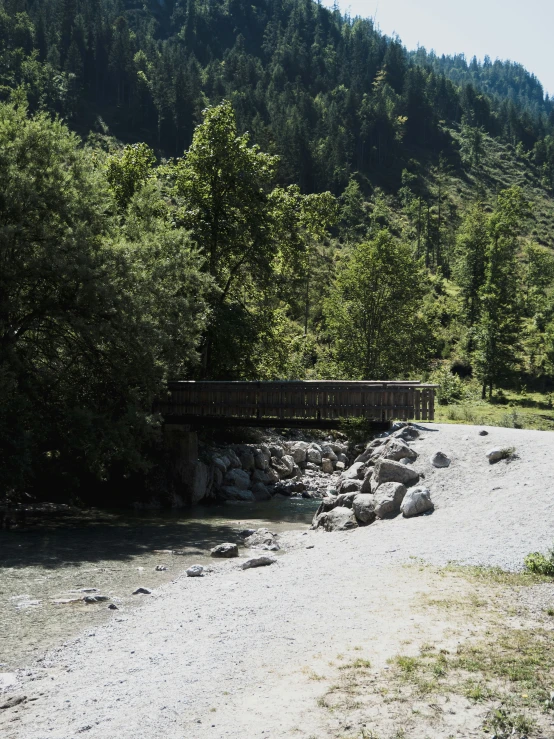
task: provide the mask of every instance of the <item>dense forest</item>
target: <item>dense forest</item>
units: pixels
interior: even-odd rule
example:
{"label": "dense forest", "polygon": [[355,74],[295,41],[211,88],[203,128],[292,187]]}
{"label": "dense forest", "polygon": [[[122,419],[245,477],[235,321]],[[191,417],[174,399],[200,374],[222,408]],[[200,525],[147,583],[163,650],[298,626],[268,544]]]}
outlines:
{"label": "dense forest", "polygon": [[345,16],[309,0],[148,0],[0,0],[0,495],[41,494],[47,487],[61,498],[84,498],[102,482],[112,496],[130,484],[159,485],[160,421],[151,409],[169,377],[198,377],[218,379],[431,377],[438,382],[441,403],[457,403],[472,392],[494,403],[509,389],[551,391],[554,379],[554,106],[535,77],[516,63],[437,56],[422,49],[409,53],[399,39],[382,36],[369,20]]}

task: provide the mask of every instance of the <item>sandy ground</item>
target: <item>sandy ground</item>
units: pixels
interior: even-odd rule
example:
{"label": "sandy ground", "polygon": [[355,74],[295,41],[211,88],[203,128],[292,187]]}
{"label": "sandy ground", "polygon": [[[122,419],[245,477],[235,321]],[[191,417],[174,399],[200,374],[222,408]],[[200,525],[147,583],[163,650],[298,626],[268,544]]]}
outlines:
{"label": "sandy ground", "polygon": [[[418,519],[385,521],[349,533],[295,532],[285,535],[291,547],[272,567],[242,571],[235,560],[219,563],[202,579],[181,577],[146,597],[142,606],[130,612],[116,611],[110,623],[71,641],[18,675],[19,682],[1,698],[26,695],[26,703],[0,712],[0,735],[9,739],[61,739],[111,737],[122,739],[242,739],[323,738],[338,736],[319,702],[343,659],[362,657],[385,669],[387,659],[411,645],[463,637],[484,629],[479,615],[453,630],[452,615],[445,611],[425,612],[420,605],[432,595],[470,597],[470,584],[442,577],[430,569],[404,565],[417,559],[441,565],[450,561],[518,568],[528,551],[545,550],[554,542],[554,435],[544,432],[489,428],[489,436],[481,437],[476,426],[431,426],[413,446],[420,455],[415,467],[423,473],[437,508],[433,514]],[[517,448],[515,460],[489,465],[484,452],[494,446]],[[449,469],[434,470],[427,460],[438,449],[453,459]],[[462,720],[452,728],[452,736],[475,736],[474,727]]]}

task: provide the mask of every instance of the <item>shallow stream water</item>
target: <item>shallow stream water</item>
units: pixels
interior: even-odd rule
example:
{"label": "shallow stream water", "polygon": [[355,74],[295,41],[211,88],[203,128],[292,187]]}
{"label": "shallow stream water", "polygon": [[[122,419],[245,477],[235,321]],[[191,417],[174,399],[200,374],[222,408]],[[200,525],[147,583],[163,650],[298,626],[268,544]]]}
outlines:
{"label": "shallow stream water", "polygon": [[[23,666],[81,631],[102,623],[109,616],[108,603],[114,603],[122,613],[131,608],[144,596],[131,594],[139,586],[154,590],[183,572],[190,564],[210,564],[209,549],[219,543],[238,540],[238,532],[243,529],[265,526],[276,532],[307,528],[319,501],[294,499],[252,504],[230,504],[207,508],[198,507],[189,512],[153,512],[137,514],[96,510],[83,515],[55,518],[27,530],[0,531],[0,672]],[[88,605],[83,602],[83,589],[95,588],[98,594],[108,596],[110,601]],[[164,571],[156,571],[157,564],[168,568]],[[168,550],[180,550],[180,555],[171,554]],[[78,602],[54,603],[57,599]]]}

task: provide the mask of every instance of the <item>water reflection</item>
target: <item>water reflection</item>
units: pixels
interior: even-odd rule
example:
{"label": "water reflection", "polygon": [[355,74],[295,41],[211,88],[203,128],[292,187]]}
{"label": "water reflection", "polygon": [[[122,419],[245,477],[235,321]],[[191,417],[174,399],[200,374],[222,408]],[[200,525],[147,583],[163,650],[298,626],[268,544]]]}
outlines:
{"label": "water reflection", "polygon": [[[0,662],[12,668],[24,664],[49,648],[108,617],[107,604],[86,605],[81,601],[83,589],[92,587],[108,597],[123,612],[137,602],[131,594],[138,584],[153,589],[172,579],[193,563],[210,564],[209,549],[218,543],[237,540],[238,530],[266,526],[276,532],[308,527],[318,502],[303,499],[275,500],[266,503],[250,504],[229,504],[207,508],[196,507],[190,511],[131,513],[127,511],[94,511],[79,515],[54,517],[29,530],[0,531]],[[54,604],[59,599],[78,601],[74,603]],[[168,568],[164,572],[155,571],[157,564]],[[171,555],[168,550],[180,550],[181,555]]]}

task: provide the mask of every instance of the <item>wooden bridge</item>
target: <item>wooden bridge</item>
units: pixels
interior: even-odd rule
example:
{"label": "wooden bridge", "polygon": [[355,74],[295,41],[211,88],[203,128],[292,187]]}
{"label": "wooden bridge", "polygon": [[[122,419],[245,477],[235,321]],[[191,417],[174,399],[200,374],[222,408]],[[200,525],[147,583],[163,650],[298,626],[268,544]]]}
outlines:
{"label": "wooden bridge", "polygon": [[298,381],[276,382],[173,381],[168,384],[168,398],[156,403],[155,410],[163,415],[166,424],[188,424],[192,426],[219,425],[321,428],[336,428],[345,419],[364,418],[376,425],[387,425],[393,420],[434,420],[434,399],[436,386],[415,381],[398,382],[378,381]]}

